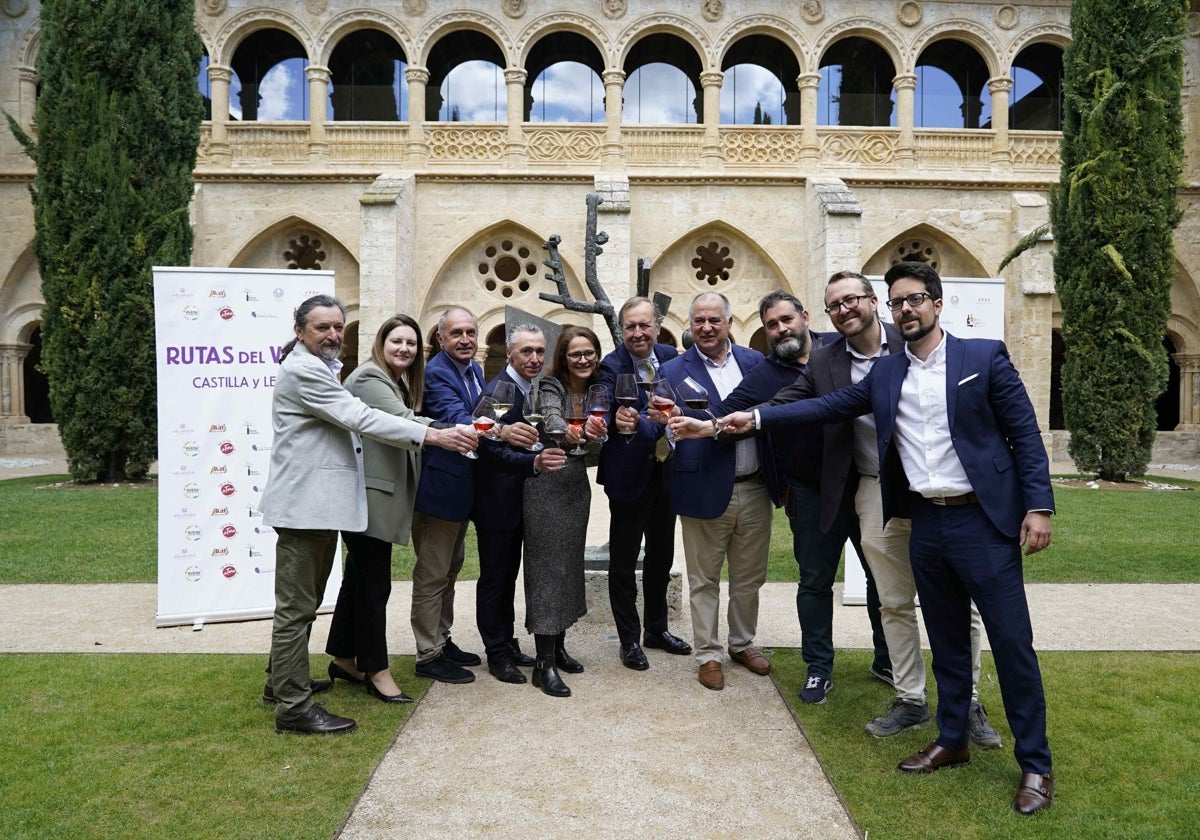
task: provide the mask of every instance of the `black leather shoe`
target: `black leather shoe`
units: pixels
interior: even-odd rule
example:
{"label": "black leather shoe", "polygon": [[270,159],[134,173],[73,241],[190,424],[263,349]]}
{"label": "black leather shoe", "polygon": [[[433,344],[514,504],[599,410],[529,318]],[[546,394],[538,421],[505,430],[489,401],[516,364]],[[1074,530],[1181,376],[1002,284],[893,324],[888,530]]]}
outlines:
{"label": "black leather shoe", "polygon": [[381,692],[369,678],[365,682],[368,695],[385,703],[395,704],[404,703],[411,703],[415,700],[402,691],[396,695],[386,695]]}
{"label": "black leather shoe", "polygon": [[314,704],[301,713],[276,716],[276,733],[293,732],[303,734],[343,734],[353,731],[356,727],[356,721],[329,713],[320,704]]}
{"label": "black leather shoe", "polygon": [[565,651],[560,642],[555,652],[555,663],[558,669],[566,673],[576,674],[585,672],[584,666]]}
{"label": "black leather shoe", "polygon": [[454,684],[463,684],[472,682],[476,679],[473,673],[456,664],[443,654],[432,660],[416,664],[415,671],[417,676],[433,679],[440,682]]}
{"label": "black leather shoe", "polygon": [[341,679],[349,683],[359,685],[364,683],[363,679],[355,677],[331,661],[327,668],[330,679],[330,686],[337,679]]}
{"label": "black leather shoe", "polygon": [[685,642],[668,631],[664,631],[660,633],[645,633],[643,641],[643,647],[651,649],[659,649],[673,655],[686,655],[692,653],[692,647]]}
{"label": "black leather shoe", "polygon": [[472,667],[480,665],[482,661],[479,655],[464,651],[455,644],[448,636],[443,648],[443,654],[448,661],[459,666],[468,666]]}
{"label": "black leather shoe", "polygon": [[516,668],[511,660],[507,657],[503,658],[489,659],[488,670],[496,679],[502,682],[514,684],[522,684],[527,682],[527,678]]}
{"label": "black leather shoe", "polygon": [[[312,694],[317,694],[329,691],[332,686],[332,681],[324,679],[311,679],[309,689]],[[273,692],[273,688],[269,680],[264,687],[261,701],[265,704],[275,704],[277,700]]]}
{"label": "black leather shoe", "polygon": [[532,673],[532,682],[535,687],[539,687],[546,695],[557,697],[567,697],[571,696],[571,691],[562,680],[558,673],[554,663],[536,659],[534,669]]}
{"label": "black leather shoe", "polygon": [[509,645],[511,662],[515,665],[523,667],[533,667],[536,662],[534,657],[524,654],[521,650],[518,642],[514,638]]}
{"label": "black leather shoe", "polygon": [[622,662],[625,667],[636,670],[645,670],[649,668],[649,664],[640,645],[635,642],[627,644],[622,644],[620,656]]}

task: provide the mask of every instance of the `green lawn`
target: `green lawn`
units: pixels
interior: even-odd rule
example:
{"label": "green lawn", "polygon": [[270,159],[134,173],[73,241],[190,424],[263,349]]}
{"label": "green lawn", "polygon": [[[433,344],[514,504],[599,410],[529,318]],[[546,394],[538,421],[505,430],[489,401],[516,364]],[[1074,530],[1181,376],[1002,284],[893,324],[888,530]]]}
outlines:
{"label": "green lawn", "polygon": [[[157,577],[156,554],[157,488],[153,485],[75,486],[61,476],[0,480],[0,532],[5,536],[0,558],[0,583],[83,582],[154,582]],[[1200,582],[1200,563],[1195,562],[1200,516],[1199,483],[1169,480],[1193,488],[1185,491],[1097,490],[1058,487],[1054,542],[1051,548],[1026,560],[1026,579],[1031,582]],[[796,581],[797,573],[786,515],[777,510],[767,579],[774,581]],[[397,547],[394,553],[394,578],[410,578],[414,554],[410,547]],[[479,576],[474,532],[468,533],[463,580]]]}

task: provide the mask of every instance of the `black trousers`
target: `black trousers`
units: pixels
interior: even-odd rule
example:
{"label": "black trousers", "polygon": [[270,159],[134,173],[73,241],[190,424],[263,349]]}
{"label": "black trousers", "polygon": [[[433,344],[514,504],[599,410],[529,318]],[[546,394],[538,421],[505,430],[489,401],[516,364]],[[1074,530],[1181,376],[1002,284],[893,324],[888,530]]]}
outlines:
{"label": "black trousers", "polygon": [[386,638],[386,611],[391,589],[391,566],[392,544],[360,533],[341,532],[348,549],[342,584],[336,603],[325,652],[337,658],[355,658],[360,671],[371,673],[389,668]]}
{"label": "black trousers", "polygon": [[662,633],[668,629],[666,596],[673,559],[676,517],[671,510],[669,486],[664,479],[662,463],[655,463],[651,478],[641,496],[633,501],[609,500],[610,516],[609,545],[609,595],[613,615],[621,644],[641,643],[641,625],[636,604],[637,593],[636,567],[644,536],[645,546],[643,577],[644,626],[647,633]]}
{"label": "black trousers", "polygon": [[523,519],[517,522],[515,529],[477,529],[477,538],[480,573],[476,590],[476,613],[477,625],[489,659],[509,655],[509,646],[514,637],[514,603],[516,580],[520,569],[523,533]]}

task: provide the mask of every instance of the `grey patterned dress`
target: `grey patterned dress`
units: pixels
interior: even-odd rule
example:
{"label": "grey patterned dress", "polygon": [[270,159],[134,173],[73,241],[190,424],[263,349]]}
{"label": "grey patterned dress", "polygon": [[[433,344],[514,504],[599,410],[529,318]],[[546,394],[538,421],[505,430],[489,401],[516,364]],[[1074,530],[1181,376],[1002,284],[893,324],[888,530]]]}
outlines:
{"label": "grey patterned dress", "polygon": [[[524,581],[526,600],[526,629],[533,634],[555,635],[566,630],[587,612],[584,579],[584,553],[590,508],[591,490],[585,468],[596,460],[591,450],[598,450],[598,444],[588,442],[588,456],[569,456],[564,468],[555,473],[546,472],[526,480],[524,487]],[[539,385],[543,402],[543,417],[562,416],[565,400],[565,389],[556,379],[544,376]],[[544,433],[541,441],[549,447],[555,444]]]}

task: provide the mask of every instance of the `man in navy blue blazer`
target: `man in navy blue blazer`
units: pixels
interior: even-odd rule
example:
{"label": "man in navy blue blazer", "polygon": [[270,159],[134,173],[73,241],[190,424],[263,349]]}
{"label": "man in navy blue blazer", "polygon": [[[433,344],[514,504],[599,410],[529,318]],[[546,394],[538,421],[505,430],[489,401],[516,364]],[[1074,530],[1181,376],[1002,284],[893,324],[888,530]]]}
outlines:
{"label": "man in navy blue blazer", "polygon": [[[673,346],[657,343],[661,320],[650,298],[632,297],[623,304],[618,314],[624,342],[603,358],[600,367],[600,383],[608,393],[614,410],[608,425],[628,433],[611,434],[601,450],[597,478],[609,499],[609,599],[620,642],[620,658],[626,667],[640,671],[650,667],[641,645],[678,655],[691,654],[691,647],[669,632],[666,596],[674,557],[675,515],[672,511],[664,464],[656,458],[656,442],[663,433],[663,426],[650,423],[638,414],[647,407],[647,395],[638,387],[636,406],[621,409],[616,402],[616,382],[621,374],[633,375],[638,382],[653,380],[661,366],[679,354]],[[636,564],[645,541],[642,583],[645,632],[637,610]]]}
{"label": "man in navy blue blazer", "polygon": [[968,718],[971,696],[970,602],[976,602],[989,638],[1021,776],[1012,808],[1027,815],[1051,806],[1054,786],[1046,730],[1046,705],[1023,583],[1021,545],[1028,556],[1050,545],[1054,504],[1047,457],[1031,402],[1002,341],[950,337],[939,325],[942,296],[940,276],[926,263],[901,262],[887,271],[888,305],[906,343],[905,352],[882,357],[861,382],[819,398],[729,416],[727,426],[735,431],[843,419],[871,413],[875,418],[885,524],[892,516],[912,516],[910,559],[933,655],[933,670],[939,689],[938,739],[897,765],[905,773],[925,773],[969,763]]}
{"label": "man in navy blue blazer", "polygon": [[[464,541],[472,505],[475,461],[451,452],[430,449],[423,457],[414,508],[412,539],[416,560],[413,571],[413,590],[410,620],[416,643],[416,674],[448,683],[470,683],[475,676],[464,667],[482,664],[479,655],[460,650],[450,637],[454,614],[455,583],[464,561]],[[471,425],[471,409],[484,387],[483,371],[474,358],[477,349],[478,329],[474,314],[456,306],[440,315],[437,334],[442,348],[426,364],[422,414],[444,423]]]}
{"label": "man in navy blue blazer", "polygon": [[[772,665],[753,644],[757,626],[760,587],[765,583],[774,507],[763,479],[758,446],[753,439],[722,447],[710,440],[684,440],[676,443],[670,473],[672,510],[680,517],[687,568],[695,650],[701,684],[714,691],[724,688],[724,655],[718,634],[721,569],[728,562],[729,591],[728,616],[728,647],[730,658],[758,675],[768,675]],[[688,378],[704,387],[714,402],[725,399],[764,357],[756,350],[736,346],[729,340],[732,318],[730,301],[720,293],[701,293],[692,300],[688,313],[694,345],[682,355],[664,364],[661,374],[676,390]]]}

